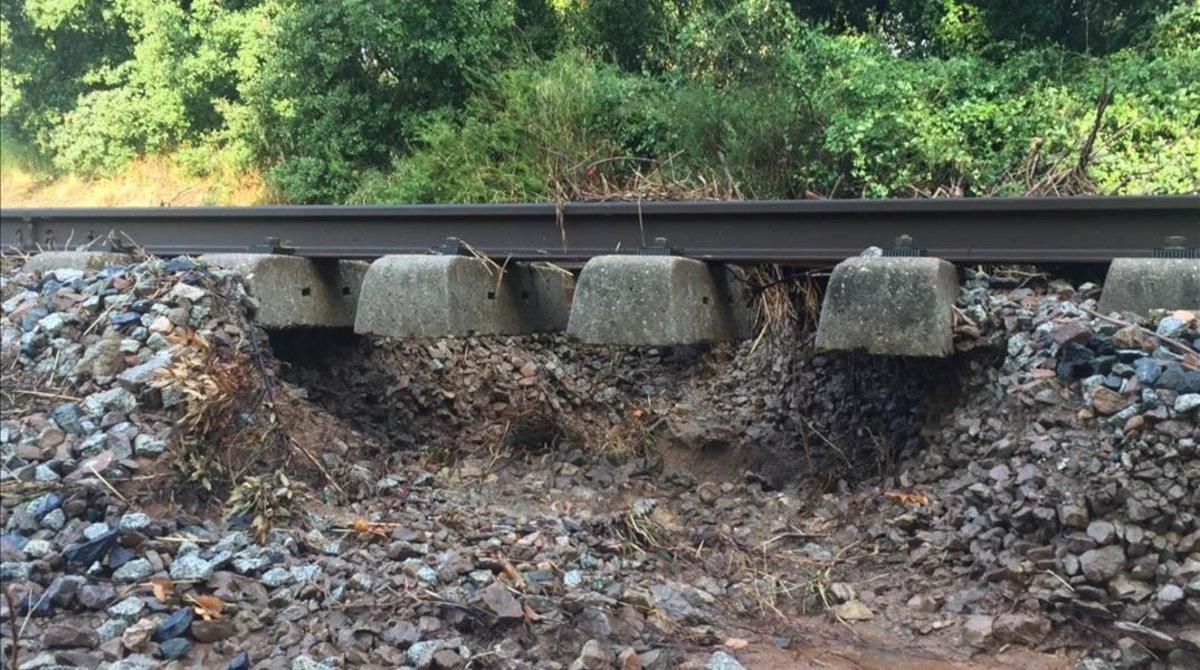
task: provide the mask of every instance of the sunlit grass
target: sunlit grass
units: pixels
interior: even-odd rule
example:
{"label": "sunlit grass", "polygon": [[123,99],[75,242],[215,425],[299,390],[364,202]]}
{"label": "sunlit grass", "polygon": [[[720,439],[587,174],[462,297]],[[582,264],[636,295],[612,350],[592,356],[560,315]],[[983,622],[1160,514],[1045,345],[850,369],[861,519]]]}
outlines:
{"label": "sunlit grass", "polygon": [[168,157],[145,157],[134,160],[116,175],[94,178],[55,174],[39,161],[35,153],[10,142],[0,143],[0,207],[139,206],[251,205],[268,203],[274,200],[260,175],[226,170],[221,174],[198,176],[190,173]]}

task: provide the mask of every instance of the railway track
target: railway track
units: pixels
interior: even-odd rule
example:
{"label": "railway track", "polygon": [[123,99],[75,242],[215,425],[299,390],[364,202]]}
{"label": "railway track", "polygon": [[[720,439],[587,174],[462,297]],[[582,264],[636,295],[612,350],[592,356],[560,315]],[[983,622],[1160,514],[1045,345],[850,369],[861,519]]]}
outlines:
{"label": "railway track", "polygon": [[636,249],[662,237],[691,258],[729,262],[824,263],[841,261],[869,246],[889,247],[902,235],[925,254],[956,262],[1028,262],[1075,263],[1106,262],[1119,257],[1150,256],[1172,237],[1184,237],[1192,248],[1200,243],[1200,196],[1127,197],[678,202],[456,205],[0,209],[0,244],[25,251],[75,246],[119,232],[154,254],[169,255],[246,251],[275,237],[299,256],[314,258],[374,258],[390,254],[423,253],[453,236],[492,257],[525,260],[581,261],[616,251]]}

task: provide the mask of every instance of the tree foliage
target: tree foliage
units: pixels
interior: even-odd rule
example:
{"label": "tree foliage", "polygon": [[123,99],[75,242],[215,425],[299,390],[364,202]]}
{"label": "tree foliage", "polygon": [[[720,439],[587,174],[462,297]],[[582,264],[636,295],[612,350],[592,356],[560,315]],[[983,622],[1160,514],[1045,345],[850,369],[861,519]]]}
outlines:
{"label": "tree foliage", "polygon": [[260,154],[275,165],[271,173],[282,190],[306,201],[338,200],[352,190],[359,168],[385,165],[391,152],[405,148],[419,119],[429,112],[459,105],[468,97],[471,77],[483,77],[511,49],[505,39],[515,28],[512,4],[482,0],[448,0],[436,3],[419,0],[344,0],[317,3],[293,0],[280,15],[275,55],[266,62],[253,101],[262,132]]}
{"label": "tree foliage", "polygon": [[725,183],[747,197],[954,195],[1072,192],[1132,193],[1196,191],[1200,169],[1200,4],[1182,0],[503,0],[0,0],[0,126],[7,141],[34,148],[56,170],[87,175],[112,173],[140,154],[169,155],[198,171],[229,168],[262,170],[283,200],[296,202],[529,200],[564,197],[595,181],[617,188],[648,176],[683,184]]}

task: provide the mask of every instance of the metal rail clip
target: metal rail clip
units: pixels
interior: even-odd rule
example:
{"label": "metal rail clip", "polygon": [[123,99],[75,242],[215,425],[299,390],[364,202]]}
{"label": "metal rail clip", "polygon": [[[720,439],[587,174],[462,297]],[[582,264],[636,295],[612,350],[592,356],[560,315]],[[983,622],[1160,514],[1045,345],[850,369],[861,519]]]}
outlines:
{"label": "metal rail clip", "polygon": [[466,256],[473,256],[468,245],[461,239],[454,237],[447,237],[445,243],[433,246],[431,250],[435,255]]}
{"label": "metal rail clip", "polygon": [[1195,248],[1189,246],[1187,238],[1183,236],[1170,236],[1165,238],[1163,247],[1155,249],[1152,253],[1152,258],[1167,259],[1194,259],[1200,257]]}
{"label": "metal rail clip", "polygon": [[883,257],[920,257],[925,255],[925,249],[913,246],[913,238],[907,234],[903,234],[896,238],[894,247],[883,248]]}
{"label": "metal rail clip", "polygon": [[267,237],[264,243],[256,243],[248,246],[248,252],[252,253],[261,254],[294,255],[296,251],[294,247],[287,246],[285,242],[278,237]]}
{"label": "metal rail clip", "polygon": [[656,237],[652,244],[642,246],[638,247],[631,252],[631,255],[648,256],[682,256],[684,252],[682,248],[670,246],[666,237]]}

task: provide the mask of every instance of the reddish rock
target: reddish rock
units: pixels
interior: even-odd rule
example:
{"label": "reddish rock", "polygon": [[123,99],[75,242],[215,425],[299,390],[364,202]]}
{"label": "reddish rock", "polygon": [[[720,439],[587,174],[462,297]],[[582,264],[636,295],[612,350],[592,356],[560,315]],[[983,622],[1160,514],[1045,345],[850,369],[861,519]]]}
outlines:
{"label": "reddish rock", "polygon": [[489,610],[502,619],[520,619],[524,617],[523,609],[520,604],[510,592],[505,584],[501,582],[495,582],[481,591],[482,600]]}
{"label": "reddish rock", "polygon": [[1120,349],[1134,349],[1153,350],[1154,346],[1152,339],[1145,331],[1138,327],[1130,325],[1122,328],[1112,335],[1111,341],[1114,346]]}
{"label": "reddish rock", "polygon": [[234,635],[236,630],[233,624],[227,620],[215,621],[195,620],[191,625],[190,630],[190,634],[192,638],[201,643],[211,643],[226,639]]}
{"label": "reddish rock", "polygon": [[97,634],[92,630],[78,626],[61,624],[55,624],[46,629],[42,636],[42,641],[45,646],[52,649],[58,648],[95,647],[99,641]]}
{"label": "reddish rock", "polygon": [[1145,426],[1146,420],[1143,415],[1138,414],[1131,417],[1126,421],[1124,428],[1124,433],[1129,433],[1140,430]]}
{"label": "reddish rock", "polygon": [[1121,394],[1106,387],[1100,386],[1093,390],[1092,395],[1092,406],[1101,415],[1110,415],[1115,414],[1129,405],[1132,401]]}
{"label": "reddish rock", "polygon": [[1059,325],[1053,328],[1050,332],[1050,338],[1056,343],[1061,346],[1069,342],[1086,342],[1091,339],[1093,333],[1091,327],[1086,321],[1078,320],[1074,320]]}

